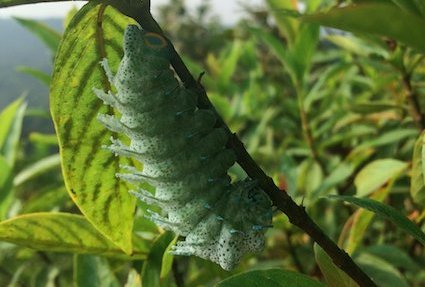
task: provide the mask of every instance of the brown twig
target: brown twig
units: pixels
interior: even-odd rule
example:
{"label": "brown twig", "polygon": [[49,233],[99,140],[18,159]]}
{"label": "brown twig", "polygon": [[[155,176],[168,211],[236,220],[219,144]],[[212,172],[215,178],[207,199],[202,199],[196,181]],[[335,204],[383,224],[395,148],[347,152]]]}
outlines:
{"label": "brown twig", "polygon": [[[230,137],[228,146],[233,149],[236,154],[238,163],[245,171],[249,177],[258,181],[260,187],[266,192],[273,203],[277,208],[287,215],[291,223],[297,226],[310,235],[313,240],[331,257],[336,266],[348,274],[361,287],[377,287],[375,283],[356,265],[352,259],[345,251],[341,249],[316,225],[306,212],[304,207],[297,205],[285,191],[278,188],[270,177],[263,171],[249,154],[236,134],[232,133],[217,112],[218,125],[224,127],[229,133]],[[187,88],[193,89],[198,91],[200,95],[198,103],[198,108],[215,110],[202,86],[199,85],[186,66],[170,41],[169,41],[171,49],[171,64],[181,80]],[[125,7],[125,1],[119,0],[110,0],[108,1],[123,13],[133,18],[140,24],[142,28],[151,32],[159,33],[165,37],[160,27],[153,18],[150,12],[149,7],[150,1],[140,1],[138,7]]]}
{"label": "brown twig", "polygon": [[413,88],[411,84],[411,76],[410,74],[405,72],[402,76],[403,76],[403,83],[406,89],[406,95],[409,106],[410,113],[413,120],[420,130],[421,130],[425,129],[425,117],[421,110],[420,103],[418,99],[418,96]]}

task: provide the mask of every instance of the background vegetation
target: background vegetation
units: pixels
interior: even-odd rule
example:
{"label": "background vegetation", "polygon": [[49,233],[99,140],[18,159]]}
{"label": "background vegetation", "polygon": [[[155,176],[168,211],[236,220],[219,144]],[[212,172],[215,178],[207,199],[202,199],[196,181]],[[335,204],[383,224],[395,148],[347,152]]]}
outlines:
{"label": "background vegetation", "polygon": [[[232,27],[223,25],[211,12],[207,0],[190,15],[184,0],[174,0],[162,7],[156,17],[194,75],[206,72],[202,80],[210,98],[231,129],[238,133],[249,152],[282,189],[289,193],[339,246],[344,248],[379,286],[425,286],[425,234],[425,203],[423,153],[425,120],[425,5],[420,1],[337,1],[325,0],[301,1],[267,0],[263,8],[245,7],[246,17]],[[146,206],[139,202],[133,228],[133,209],[122,210],[115,207],[108,210],[116,225],[103,222],[95,212],[99,203],[89,199],[82,200],[79,191],[71,188],[84,189],[82,179],[92,165],[69,178],[72,168],[83,168],[79,162],[69,164],[67,159],[78,153],[84,161],[84,152],[62,143],[64,181],[60,165],[56,135],[47,132],[45,123],[31,127],[32,132],[21,134],[27,123],[24,119],[46,119],[47,110],[27,109],[25,98],[15,95],[16,100],[3,109],[0,115],[0,262],[0,286],[141,286],[245,286],[254,286],[259,281],[264,286],[356,286],[303,231],[290,224],[285,215],[276,212],[272,228],[267,233],[267,248],[262,254],[250,256],[233,272],[225,272],[214,264],[197,258],[173,257],[167,251],[175,240],[173,234],[160,230],[142,216]],[[54,84],[67,75],[57,69],[72,69],[63,52],[72,41],[75,50],[88,40],[71,33],[81,31],[81,23],[99,14],[98,8],[81,12],[70,22],[75,11],[63,22],[68,28],[58,53],[61,35],[44,24],[29,20],[17,20],[21,25],[40,38],[52,55],[57,55],[51,93],[52,115],[77,113],[83,117],[92,112],[97,99],[91,93],[92,77],[83,82],[85,69],[76,70],[63,87]],[[113,46],[121,42],[122,30],[130,20],[111,8],[106,8],[104,22],[104,38],[108,44],[106,52],[114,65],[122,53]],[[52,81],[48,73],[26,68],[27,72],[47,85]],[[85,108],[72,109],[72,99],[83,98]],[[244,177],[244,172],[236,167],[231,170],[233,177]],[[82,57],[87,68],[99,61]],[[71,87],[66,101],[59,90]],[[58,135],[69,127],[57,123]],[[102,157],[100,148],[86,152]],[[101,78],[100,69],[94,68],[93,77]],[[81,130],[70,129],[71,136],[78,136]],[[124,254],[131,248],[133,242],[133,257]],[[91,25],[86,31],[90,37]]]}

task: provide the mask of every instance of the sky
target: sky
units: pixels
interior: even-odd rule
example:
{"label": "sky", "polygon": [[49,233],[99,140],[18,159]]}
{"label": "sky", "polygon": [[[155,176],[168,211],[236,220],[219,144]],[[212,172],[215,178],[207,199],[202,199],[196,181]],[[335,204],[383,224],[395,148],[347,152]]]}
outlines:
{"label": "sky", "polygon": [[[0,18],[9,18],[13,16],[35,19],[49,18],[54,17],[62,17],[74,6],[80,7],[84,5],[85,1],[74,1],[72,2],[69,1],[65,2],[43,3],[36,4],[24,5],[7,8],[0,8]],[[213,11],[222,18],[224,23],[231,24],[235,22],[241,16],[242,12],[241,3],[260,6],[264,2],[261,0],[212,0]],[[155,14],[155,7],[168,2],[168,0],[151,0],[153,14]],[[204,0],[185,0],[191,7],[195,7]]]}

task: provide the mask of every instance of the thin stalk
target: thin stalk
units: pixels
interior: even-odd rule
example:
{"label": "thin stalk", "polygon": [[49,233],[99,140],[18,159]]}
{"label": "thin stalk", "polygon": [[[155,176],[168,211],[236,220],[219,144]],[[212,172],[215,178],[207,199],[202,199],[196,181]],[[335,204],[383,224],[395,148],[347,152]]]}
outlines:
{"label": "thin stalk", "polygon": [[406,97],[409,104],[409,109],[411,116],[413,120],[420,130],[421,130],[425,129],[425,117],[421,110],[420,104],[417,93],[416,92],[413,88],[411,82],[411,76],[410,74],[406,72],[402,72],[402,78],[404,86],[406,90]]}
{"label": "thin stalk", "polygon": [[297,96],[297,99],[299,111],[301,122],[302,127],[303,135],[310,150],[311,154],[313,158],[319,165],[323,172],[326,172],[325,166],[321,160],[319,156],[315,145],[314,140],[312,133],[311,128],[309,124],[308,117],[304,107],[304,92],[302,88],[301,88],[299,84],[295,84],[295,88]]}

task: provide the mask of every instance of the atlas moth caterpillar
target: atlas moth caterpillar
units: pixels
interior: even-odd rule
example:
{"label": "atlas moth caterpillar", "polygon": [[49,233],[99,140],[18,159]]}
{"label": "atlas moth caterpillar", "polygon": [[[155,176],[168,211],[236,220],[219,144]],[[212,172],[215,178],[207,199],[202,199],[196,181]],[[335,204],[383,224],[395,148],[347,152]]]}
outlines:
{"label": "atlas moth caterpillar", "polygon": [[146,182],[156,188],[153,194],[141,188],[130,192],[146,203],[159,206],[162,210],[162,215],[150,211],[149,218],[164,229],[170,230],[186,238],[173,246],[172,253],[179,255],[193,255],[216,262],[225,270],[233,269],[247,252],[260,252],[265,245],[264,232],[271,225],[272,215],[271,203],[267,195],[259,189],[254,181],[247,179],[232,184],[227,171],[235,162],[235,153],[225,147],[229,137],[223,128],[215,128],[216,117],[213,111],[196,107],[198,94],[181,85],[170,68],[170,47],[167,41],[160,35],[143,31],[134,25],[128,25],[124,35],[124,56],[115,75],[110,71],[106,59],[101,63],[110,82],[117,90],[116,95],[95,89],[95,94],[107,104],[118,110],[121,115],[119,119],[109,115],[99,115],[99,119],[109,130],[126,135],[131,140],[128,146],[117,139],[111,139],[112,145],[106,147],[117,155],[131,157],[143,164],[142,172],[132,167],[126,167],[127,173],[116,174],[120,179],[134,183]]}

